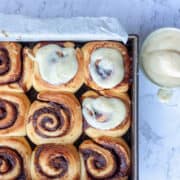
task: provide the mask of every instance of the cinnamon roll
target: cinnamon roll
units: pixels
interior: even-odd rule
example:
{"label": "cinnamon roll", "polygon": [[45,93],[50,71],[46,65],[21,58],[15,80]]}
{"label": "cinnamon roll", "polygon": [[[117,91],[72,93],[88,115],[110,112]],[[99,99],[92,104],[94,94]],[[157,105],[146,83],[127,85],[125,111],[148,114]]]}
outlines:
{"label": "cinnamon roll", "polygon": [[81,107],[78,101],[73,94],[68,93],[46,92],[42,92],[38,94],[38,99],[31,105],[28,117],[28,122],[26,127],[28,136],[34,144],[53,143],[67,144],[75,142],[78,139],[82,132],[82,122]]}
{"label": "cinnamon roll", "polygon": [[106,136],[102,137],[96,138],[93,140],[86,140],[81,144],[79,148],[81,164],[81,179],[84,180],[102,179],[105,180],[127,180],[130,172],[130,152],[129,148],[123,139],[119,138],[105,137]]}
{"label": "cinnamon roll", "polygon": [[23,180],[31,180],[30,167],[31,149],[25,138],[21,137],[2,137],[4,138],[0,138],[0,180],[16,180],[14,179]]}
{"label": "cinnamon roll", "polygon": [[31,55],[30,56],[35,62],[35,68],[34,73],[33,84],[34,88],[38,91],[63,91],[74,92],[78,90],[83,83],[83,64],[82,53],[80,49],[75,47],[76,46],[72,43],[68,42],[49,43],[43,42],[44,43],[39,43],[34,47]]}
{"label": "cinnamon roll", "polygon": [[28,113],[30,105],[30,103],[28,99],[25,95],[20,93],[0,92],[0,136],[25,136],[26,134],[26,130],[25,125],[26,117]]}
{"label": "cinnamon roll", "polygon": [[85,132],[88,136],[93,138],[98,137],[105,135],[111,136],[113,137],[117,137],[121,136],[125,134],[129,128],[131,123],[130,104],[130,100],[127,94],[123,93],[120,93],[115,95],[111,93],[107,92],[102,95],[99,94],[93,91],[88,91],[82,95],[82,110],[84,121],[84,130]]}
{"label": "cinnamon roll", "polygon": [[90,42],[84,45],[82,49],[85,63],[84,67],[85,83],[90,87],[96,90],[101,90],[115,92],[125,92],[127,91],[129,86],[130,70],[130,61],[126,47],[120,43],[108,41],[98,41],[96,42]]}
{"label": "cinnamon roll", "polygon": [[39,179],[48,180],[57,180],[61,179],[72,180],[79,180],[80,178],[80,161],[78,153],[76,149],[73,145],[69,145],[49,144],[44,144],[36,147],[36,148],[33,152],[31,163],[31,172],[33,180],[41,180]]}
{"label": "cinnamon roll", "polygon": [[6,91],[21,92],[25,92],[29,90],[31,88],[32,82],[33,63],[32,61],[27,59],[25,55],[25,51],[22,52],[22,56],[25,58],[21,59],[21,49],[22,49],[20,44],[12,42],[0,42],[0,87],[1,91]]}

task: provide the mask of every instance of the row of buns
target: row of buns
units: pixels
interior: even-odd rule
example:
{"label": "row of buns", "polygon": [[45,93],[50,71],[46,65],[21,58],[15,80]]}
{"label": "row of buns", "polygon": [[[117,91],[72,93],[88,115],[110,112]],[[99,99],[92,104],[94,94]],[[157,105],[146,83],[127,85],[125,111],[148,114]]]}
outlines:
{"label": "row of buns", "polygon": [[109,94],[103,95],[103,96],[94,91],[86,91],[81,97],[81,104],[73,94],[69,93],[47,92],[42,92],[37,95],[37,99],[31,104],[27,96],[23,94],[19,93],[0,92],[0,137],[5,136],[23,136],[27,135],[34,144],[53,143],[62,143],[60,144],[74,143],[81,135],[83,131],[90,137],[94,138],[106,135],[113,137],[118,137],[124,135],[130,127],[131,120],[130,115],[130,101],[128,95],[123,93],[119,94],[119,96],[112,96]]}
{"label": "row of buns", "polygon": [[[81,100],[82,106],[76,97],[70,93],[48,92],[42,92],[37,95],[37,99],[31,104],[26,95],[20,93],[0,92],[0,112],[1,116],[0,127],[0,161],[2,162],[0,165],[0,179],[31,179],[35,180],[44,179],[42,180],[59,179],[86,180],[93,179],[112,179],[127,180],[130,172],[130,150],[128,146],[120,136],[128,131],[130,124],[130,101],[128,95],[123,93],[113,97],[108,94],[103,96],[94,91],[87,91],[82,95]],[[83,109],[87,109],[85,100],[95,100],[102,97],[107,99],[105,100],[106,107],[98,106],[98,111],[93,107],[89,113],[90,115],[95,114],[98,123],[102,123],[103,128],[105,122],[111,122],[111,119],[106,119],[105,117],[111,118],[114,111],[106,100],[115,99],[124,104],[126,111],[125,116],[114,114],[118,117],[124,117],[116,127],[111,129],[102,129],[97,127],[86,119],[86,114],[83,115]],[[24,137],[19,136],[26,136],[37,145],[32,154],[30,146]],[[77,140],[84,133],[90,137],[86,140]],[[107,110],[108,114],[99,113],[100,108]],[[78,147],[79,153],[73,143],[81,143]],[[83,108],[83,101],[85,104]]]}
{"label": "row of buns", "polygon": [[130,60],[127,49],[123,44],[116,42],[106,41],[89,42],[81,48],[77,47],[73,42],[42,42],[38,43],[32,48],[26,47],[22,48],[20,44],[12,42],[0,42],[0,84],[1,90],[17,92],[26,92],[33,86],[36,91],[55,91],[76,92],[82,85],[84,83],[89,87],[95,90],[112,92],[117,93],[127,91],[129,86],[130,66]]}
{"label": "row of buns", "polygon": [[[33,48],[25,47],[18,43],[10,42],[0,42],[0,179],[31,179],[35,180],[62,179],[82,180],[99,179],[112,179],[127,180],[130,170],[130,151],[128,146],[120,136],[123,136],[129,129],[131,122],[131,102],[127,92],[130,80],[130,59],[126,47],[120,43],[108,41],[86,43],[82,48],[77,47],[76,44],[69,42],[41,42],[36,44]],[[74,93],[84,84],[90,89],[84,93],[77,99]],[[25,94],[33,87],[38,92],[37,97],[32,103],[30,102],[31,96]],[[21,136],[28,136],[26,137],[37,146],[33,152],[26,139]],[[84,135],[87,135],[89,139],[84,140]],[[74,143],[79,145],[75,147]],[[82,139],[81,143],[78,138]]]}
{"label": "row of buns", "polygon": [[85,140],[79,145],[78,149],[73,145],[69,144],[63,145],[53,143],[49,144],[45,144],[39,145],[32,151],[27,141],[24,137],[5,137],[4,139],[0,138],[0,156],[1,162],[0,175],[0,179],[7,180],[17,179],[38,180],[51,180],[49,179],[57,180],[61,179],[74,180],[104,179],[110,179],[127,180],[130,169],[130,152],[129,148],[123,139],[119,138],[105,137],[96,138],[93,140]]}

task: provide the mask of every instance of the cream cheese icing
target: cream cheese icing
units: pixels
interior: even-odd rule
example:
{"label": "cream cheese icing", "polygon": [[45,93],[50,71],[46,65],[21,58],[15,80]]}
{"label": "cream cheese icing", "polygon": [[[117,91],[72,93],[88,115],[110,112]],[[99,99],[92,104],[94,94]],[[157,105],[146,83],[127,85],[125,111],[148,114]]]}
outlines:
{"label": "cream cheese icing", "polygon": [[171,28],[162,28],[152,33],[145,41],[142,47],[141,52],[140,58],[141,60],[142,66],[145,72],[150,79],[161,86],[168,87],[175,87],[180,86],[180,31],[179,29]]}
{"label": "cream cheese icing", "polygon": [[102,96],[95,98],[93,98],[89,97],[84,99],[82,105],[83,106],[82,109],[83,115],[88,123],[89,124],[93,127],[98,129],[105,130],[114,128],[121,124],[124,120],[126,116],[127,112],[126,111],[126,107],[124,103],[124,102],[119,99],[115,98],[110,98]]}
{"label": "cream cheese icing", "polygon": [[112,88],[119,84],[123,79],[124,77],[124,67],[123,58],[119,51],[115,49],[111,48],[98,48],[91,54],[90,65],[89,64],[90,73],[92,78],[95,82],[98,85],[103,88]]}
{"label": "cream cheese icing", "polygon": [[78,70],[78,63],[76,57],[76,53],[75,49],[71,47],[65,48],[59,46],[54,44],[49,44],[38,49],[38,50],[35,55],[35,59],[37,63],[38,62],[40,74],[42,78],[43,79],[49,83],[54,85],[58,85],[66,83],[72,79],[76,74]]}

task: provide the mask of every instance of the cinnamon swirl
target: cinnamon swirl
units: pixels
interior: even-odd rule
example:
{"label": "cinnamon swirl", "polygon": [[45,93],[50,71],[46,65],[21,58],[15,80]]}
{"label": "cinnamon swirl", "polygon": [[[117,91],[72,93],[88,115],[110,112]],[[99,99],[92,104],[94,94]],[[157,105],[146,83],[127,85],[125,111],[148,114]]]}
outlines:
{"label": "cinnamon swirl", "polygon": [[21,45],[17,43],[11,42],[0,42],[0,87],[1,91],[6,91],[21,92],[25,92],[29,90],[32,84],[32,79],[33,65],[32,61],[27,59],[25,55],[25,53],[23,50],[23,59],[21,59]]}
{"label": "cinnamon swirl", "polygon": [[104,93],[104,95],[101,95],[93,91],[88,91],[82,95],[82,110],[84,121],[84,130],[85,132],[88,136],[93,138],[98,137],[105,135],[111,136],[113,137],[117,137],[121,136],[125,134],[129,128],[131,123],[130,104],[130,100],[127,94],[123,93],[120,93],[115,95],[111,93]]}
{"label": "cinnamon swirl", "polygon": [[82,132],[82,122],[81,107],[78,101],[73,94],[68,93],[46,92],[42,92],[38,94],[38,99],[31,105],[28,117],[28,122],[26,127],[28,136],[35,144],[52,143],[56,143],[67,144],[75,142],[78,139]]}
{"label": "cinnamon swirl", "polygon": [[24,136],[26,135],[26,131],[25,124],[26,117],[28,113],[30,105],[30,103],[28,99],[24,94],[16,93],[4,92],[0,92],[0,136]]}
{"label": "cinnamon swirl", "polygon": [[126,47],[120,43],[108,41],[95,42],[86,43],[82,49],[85,63],[84,67],[85,83],[90,87],[96,90],[102,90],[114,92],[125,92],[127,91],[129,86],[130,68],[130,61]]}
{"label": "cinnamon swirl", "polygon": [[127,180],[129,175],[130,169],[130,152],[129,148],[123,139],[119,138],[105,137],[106,136],[103,137],[95,138],[94,141],[90,140],[86,140],[81,144],[79,148],[81,163],[81,179],[84,180],[102,179],[105,180]]}
{"label": "cinnamon swirl", "polygon": [[41,180],[39,179],[48,180],[57,180],[61,179],[68,180],[79,180],[80,178],[80,161],[78,153],[76,149],[73,145],[69,145],[49,144],[45,144],[37,146],[33,153],[32,157],[31,166],[31,170],[32,178],[35,180]]}
{"label": "cinnamon swirl", "polygon": [[21,137],[12,137],[6,138],[8,137],[2,137],[4,138],[0,138],[0,180],[13,180],[18,179],[25,180],[29,180],[31,179],[30,170],[30,163],[31,153],[31,149],[25,138]]}

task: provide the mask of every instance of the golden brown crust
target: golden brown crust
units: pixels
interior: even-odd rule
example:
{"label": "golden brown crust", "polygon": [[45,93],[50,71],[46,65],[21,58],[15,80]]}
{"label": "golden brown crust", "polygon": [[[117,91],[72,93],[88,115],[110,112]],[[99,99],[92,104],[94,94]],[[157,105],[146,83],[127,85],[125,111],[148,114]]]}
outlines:
{"label": "golden brown crust", "polygon": [[97,138],[94,139],[94,141],[90,140],[86,140],[80,145],[79,149],[81,164],[81,179],[84,180],[100,179],[113,180],[127,180],[130,172],[130,158],[130,151],[128,146],[122,138],[116,138],[104,136]]}
{"label": "golden brown crust", "polygon": [[39,179],[48,180],[60,180],[58,179],[67,180],[79,180],[80,178],[80,162],[79,155],[76,149],[73,145],[69,145],[49,144],[43,144],[45,145],[41,145],[37,146],[35,150],[33,151],[31,163],[31,172],[33,180],[41,180]]}
{"label": "golden brown crust", "polygon": [[[84,130],[87,135],[92,138],[101,137],[99,136],[107,135],[113,137],[118,137],[124,135],[128,130],[131,124],[131,112],[130,107],[131,103],[129,98],[127,94],[125,93],[121,93],[114,95],[114,93],[108,92],[104,92],[103,96],[104,95],[106,97],[112,97],[117,98],[121,100],[125,103],[126,107],[127,114],[126,117],[122,123],[118,126],[112,129],[107,130],[103,130],[97,129],[93,127],[90,126],[87,122],[85,118],[83,116],[84,122]],[[94,91],[86,91],[81,97],[82,102],[85,98],[89,97],[93,98],[97,98],[97,97],[101,96],[101,95]]]}
{"label": "golden brown crust", "polygon": [[[35,66],[34,69],[33,86],[38,92],[43,91],[59,91],[64,92],[62,91],[70,92],[74,92],[78,90],[80,88],[84,81],[83,70],[83,58],[81,50],[78,48],[76,48],[76,57],[78,64],[78,70],[75,76],[68,82],[64,84],[58,85],[54,85],[49,83],[42,79],[42,78],[39,71],[38,63],[36,62],[34,62]],[[54,43],[56,42],[51,43],[46,42],[42,43],[39,43],[33,47],[33,53],[34,57],[35,55],[39,48],[40,48],[43,46],[50,44],[54,44],[58,45],[62,47],[72,47],[76,46],[72,43],[70,42],[60,42]]]}
{"label": "golden brown crust", "polygon": [[[95,42],[90,42],[84,45],[82,49],[84,60],[84,71],[85,81],[86,85],[96,90],[101,91],[118,93],[123,92],[127,92],[127,91],[129,87],[130,69],[130,60],[128,54],[127,48],[123,45],[117,42],[107,41],[93,41]],[[89,67],[91,55],[93,51],[99,48],[105,48],[113,48],[118,49],[121,54],[123,58],[124,62],[125,74],[123,81],[121,82],[116,86],[110,89],[105,89],[97,85],[93,80],[91,76],[89,71]]]}
{"label": "golden brown crust", "polygon": [[31,149],[27,141],[22,137],[2,137],[4,138],[0,138],[0,162],[1,160],[0,169],[0,180],[4,180],[21,179],[31,180],[30,167]]}
{"label": "golden brown crust", "polygon": [[28,122],[26,127],[28,136],[35,144],[52,143],[68,144],[74,142],[78,139],[82,132],[82,122],[81,107],[78,101],[74,95],[69,93],[61,93],[53,92],[47,91],[49,92],[42,92],[38,94],[38,100],[34,101],[30,108],[28,118]]}
{"label": "golden brown crust", "polygon": [[26,132],[25,123],[28,112],[29,111],[30,103],[28,99],[24,94],[17,93],[1,92],[0,90],[0,136],[25,136],[26,134]]}
{"label": "golden brown crust", "polygon": [[22,76],[20,80],[20,84],[22,88],[23,88],[25,92],[29,90],[30,90],[30,89],[32,86],[33,75],[34,67],[34,62],[29,58],[28,53],[28,49],[26,46],[23,50],[23,63]]}
{"label": "golden brown crust", "polygon": [[[22,48],[20,44],[12,42],[0,42],[0,62],[1,60],[0,67],[0,87],[1,91],[23,92],[25,92],[29,90],[32,84],[31,81],[32,77],[32,63],[30,60],[26,60],[26,58],[22,59],[21,58],[21,50]],[[25,79],[29,78],[28,79],[28,80]]]}

